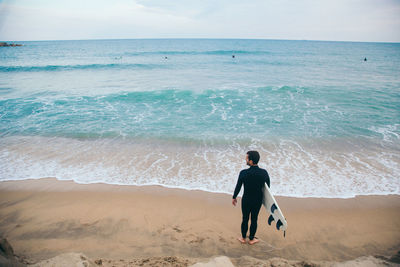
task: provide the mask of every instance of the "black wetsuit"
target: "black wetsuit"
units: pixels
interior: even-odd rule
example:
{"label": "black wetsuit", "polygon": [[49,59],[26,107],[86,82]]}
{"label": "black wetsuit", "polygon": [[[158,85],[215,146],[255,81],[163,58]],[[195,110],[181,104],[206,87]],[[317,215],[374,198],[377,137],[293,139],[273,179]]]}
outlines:
{"label": "black wetsuit", "polygon": [[270,179],[267,171],[256,166],[252,166],[248,169],[242,170],[239,175],[239,176],[232,199],[235,199],[239,193],[243,183],[244,187],[244,191],[241,204],[243,217],[241,227],[242,237],[246,238],[247,233],[248,229],[248,221],[251,213],[250,240],[254,238],[257,228],[257,221],[260,208],[261,208],[263,195],[262,189],[265,182],[270,188]]}

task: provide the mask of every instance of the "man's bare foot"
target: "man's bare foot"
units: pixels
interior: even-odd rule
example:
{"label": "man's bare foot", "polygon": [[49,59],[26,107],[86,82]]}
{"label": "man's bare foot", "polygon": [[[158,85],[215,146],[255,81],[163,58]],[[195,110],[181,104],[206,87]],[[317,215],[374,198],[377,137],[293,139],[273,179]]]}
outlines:
{"label": "man's bare foot", "polygon": [[249,241],[248,243],[251,245],[252,245],[259,242],[260,241],[256,238],[254,238],[254,239]]}
{"label": "man's bare foot", "polygon": [[245,244],[246,242],[246,240],[244,238],[240,237],[238,239],[240,243]]}

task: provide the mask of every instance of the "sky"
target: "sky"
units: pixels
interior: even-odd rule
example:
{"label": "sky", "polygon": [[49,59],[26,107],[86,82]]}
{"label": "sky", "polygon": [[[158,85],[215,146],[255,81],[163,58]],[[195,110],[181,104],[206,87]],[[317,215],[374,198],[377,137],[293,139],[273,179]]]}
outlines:
{"label": "sky", "polygon": [[99,39],[169,38],[229,38],[262,39],[317,40],[383,42],[400,42],[400,0],[174,0],[170,1],[164,0],[0,0],[0,41],[60,40]]}

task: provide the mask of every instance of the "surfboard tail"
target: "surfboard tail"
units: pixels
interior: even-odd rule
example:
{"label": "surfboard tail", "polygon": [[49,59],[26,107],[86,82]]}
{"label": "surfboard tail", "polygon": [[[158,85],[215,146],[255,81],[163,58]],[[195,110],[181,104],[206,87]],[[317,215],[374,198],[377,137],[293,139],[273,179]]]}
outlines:
{"label": "surfboard tail", "polygon": [[270,226],[273,220],[274,222],[274,218],[272,214],[271,214],[268,219],[268,223]]}
{"label": "surfboard tail", "polygon": [[279,219],[276,224],[277,231],[278,230],[280,230],[280,228],[283,224],[281,220]]}

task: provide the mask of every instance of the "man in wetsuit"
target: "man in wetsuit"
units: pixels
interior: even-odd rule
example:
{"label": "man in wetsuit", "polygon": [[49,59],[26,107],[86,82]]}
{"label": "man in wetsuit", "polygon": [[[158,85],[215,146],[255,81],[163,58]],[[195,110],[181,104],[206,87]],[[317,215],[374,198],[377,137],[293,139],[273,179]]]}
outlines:
{"label": "man in wetsuit", "polygon": [[242,170],[239,175],[233,196],[232,203],[235,207],[237,203],[236,198],[240,191],[243,183],[244,187],[244,191],[241,204],[242,212],[242,218],[241,229],[242,237],[237,239],[242,243],[246,243],[246,237],[248,229],[248,221],[250,216],[251,218],[250,232],[249,239],[249,244],[252,245],[259,242],[255,235],[257,228],[258,215],[262,204],[264,182],[270,187],[270,179],[267,171],[258,167],[258,163],[260,156],[257,151],[248,151],[246,155],[246,163],[250,168]]}

